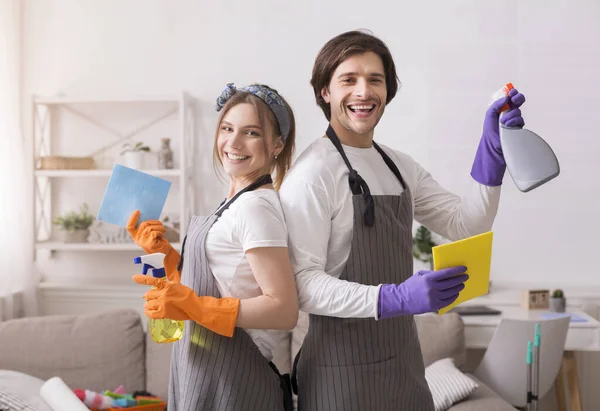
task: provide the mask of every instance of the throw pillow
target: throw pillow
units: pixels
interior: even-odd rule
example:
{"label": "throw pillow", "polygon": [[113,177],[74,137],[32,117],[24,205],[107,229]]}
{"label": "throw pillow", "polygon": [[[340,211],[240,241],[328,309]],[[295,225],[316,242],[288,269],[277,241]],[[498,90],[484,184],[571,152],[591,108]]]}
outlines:
{"label": "throw pillow", "polygon": [[0,370],[0,410],[39,411],[53,411],[40,396],[40,389],[45,381],[26,374],[10,370]]}
{"label": "throw pillow", "polygon": [[445,358],[437,361],[425,368],[425,377],[433,397],[435,409],[435,411],[445,411],[454,404],[468,397],[479,385],[472,379],[463,373],[456,367],[452,358]]}

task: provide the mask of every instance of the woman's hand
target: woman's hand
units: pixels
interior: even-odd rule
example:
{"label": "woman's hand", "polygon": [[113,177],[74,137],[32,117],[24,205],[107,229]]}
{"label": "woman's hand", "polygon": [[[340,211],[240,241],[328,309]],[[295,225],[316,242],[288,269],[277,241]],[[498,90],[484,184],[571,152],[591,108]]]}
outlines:
{"label": "woman's hand", "polygon": [[161,252],[166,255],[171,251],[172,247],[164,237],[166,230],[161,221],[157,220],[149,220],[143,222],[137,227],[141,211],[137,210],[132,213],[129,219],[126,227],[134,242],[144,250],[148,254]]}
{"label": "woman's hand", "polygon": [[235,328],[240,300],[235,298],[218,298],[207,296],[200,297],[190,288],[180,283],[175,283],[141,274],[132,276],[136,283],[149,285],[155,287],[145,293],[144,298],[147,302],[143,305],[145,315],[152,319],[169,319],[178,321],[191,320],[218,334],[231,337]]}

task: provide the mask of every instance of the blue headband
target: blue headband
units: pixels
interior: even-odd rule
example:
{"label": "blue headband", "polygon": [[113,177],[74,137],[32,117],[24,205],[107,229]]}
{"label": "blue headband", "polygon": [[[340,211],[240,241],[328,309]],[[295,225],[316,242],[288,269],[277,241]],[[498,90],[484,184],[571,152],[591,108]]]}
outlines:
{"label": "blue headband", "polygon": [[273,90],[265,86],[257,85],[252,85],[242,88],[236,88],[233,83],[228,83],[226,87],[217,99],[216,108],[216,112],[220,111],[231,97],[238,91],[247,92],[254,95],[264,101],[272,111],[279,125],[279,127],[284,144],[288,137],[290,129],[290,124],[291,120],[285,104],[280,96]]}

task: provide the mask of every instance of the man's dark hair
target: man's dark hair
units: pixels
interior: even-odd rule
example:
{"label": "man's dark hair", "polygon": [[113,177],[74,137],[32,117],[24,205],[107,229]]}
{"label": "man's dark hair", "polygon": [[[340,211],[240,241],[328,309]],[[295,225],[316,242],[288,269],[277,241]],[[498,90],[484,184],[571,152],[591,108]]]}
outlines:
{"label": "man's dark hair", "polygon": [[333,38],[326,43],[319,52],[315,60],[312,73],[311,84],[313,88],[317,104],[321,107],[328,121],[330,121],[331,114],[330,105],[324,101],[321,95],[321,91],[329,86],[333,74],[339,65],[345,60],[351,56],[368,52],[374,52],[381,58],[384,68],[387,93],[386,105],[395,97],[400,83],[396,73],[395,63],[389,50],[386,44],[381,40],[369,33],[356,30],[343,33]]}

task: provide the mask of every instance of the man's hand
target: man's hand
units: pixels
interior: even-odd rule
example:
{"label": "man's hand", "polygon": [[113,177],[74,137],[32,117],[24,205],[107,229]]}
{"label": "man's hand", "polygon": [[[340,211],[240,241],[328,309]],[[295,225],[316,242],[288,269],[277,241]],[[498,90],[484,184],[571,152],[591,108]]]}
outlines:
{"label": "man's hand", "polygon": [[401,284],[384,284],[380,289],[378,306],[379,310],[379,318],[388,318],[400,315],[419,314],[434,312],[451,304],[458,298],[459,293],[464,287],[464,283],[468,278],[465,266],[457,266],[436,271],[420,270]]}
{"label": "man's hand", "polygon": [[[493,186],[497,186],[501,185],[506,168],[501,145],[499,131],[499,123],[509,127],[513,127],[522,128],[525,123],[521,113],[520,107],[525,101],[525,96],[514,89],[511,89],[506,97],[495,101],[486,112],[482,134],[471,171],[471,176],[482,185]],[[505,107],[507,104],[508,110],[500,117],[501,112]]]}

